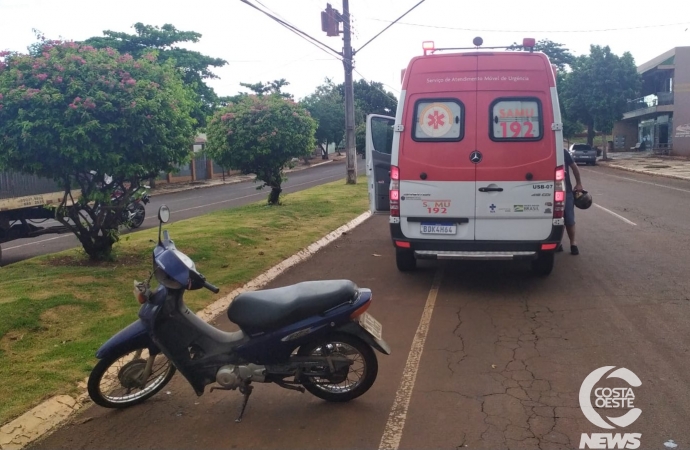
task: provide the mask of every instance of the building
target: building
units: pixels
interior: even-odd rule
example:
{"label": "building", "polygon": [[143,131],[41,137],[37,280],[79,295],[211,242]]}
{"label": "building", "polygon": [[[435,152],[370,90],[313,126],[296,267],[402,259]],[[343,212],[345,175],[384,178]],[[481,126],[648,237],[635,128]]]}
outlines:
{"label": "building", "polygon": [[618,151],[628,151],[632,149],[653,150],[658,153],[690,157],[690,45],[672,49],[641,65],[637,69],[642,78],[642,97],[628,101],[628,107],[621,120],[615,124],[613,131],[614,149]]}

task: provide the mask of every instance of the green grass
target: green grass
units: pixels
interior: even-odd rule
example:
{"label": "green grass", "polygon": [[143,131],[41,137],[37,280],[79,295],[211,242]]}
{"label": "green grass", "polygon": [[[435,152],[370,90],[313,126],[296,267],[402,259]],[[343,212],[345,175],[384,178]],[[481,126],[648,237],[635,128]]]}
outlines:
{"label": "green grass", "polygon": [[[77,383],[85,378],[95,363],[95,351],[113,334],[136,319],[139,306],[132,295],[133,279],[142,280],[148,276],[151,265],[152,240],[157,238],[157,230],[152,229],[126,235],[115,247],[116,262],[91,264],[82,251],[76,249],[24,261],[0,268],[0,425],[53,395],[76,393]],[[267,207],[264,202],[216,212],[166,226],[178,248],[191,257],[208,280],[222,288],[220,296],[205,290],[189,292],[185,299],[193,310],[198,310],[365,211],[367,207],[366,183],[351,186],[338,181],[284,196],[280,207]]]}

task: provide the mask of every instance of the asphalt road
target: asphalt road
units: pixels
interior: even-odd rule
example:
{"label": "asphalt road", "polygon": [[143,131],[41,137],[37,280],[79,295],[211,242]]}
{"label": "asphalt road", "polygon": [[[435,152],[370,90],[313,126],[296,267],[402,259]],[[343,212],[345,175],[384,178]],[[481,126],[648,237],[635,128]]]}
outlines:
{"label": "asphalt road", "polygon": [[[147,216],[140,230],[157,226],[157,210],[164,203],[172,209],[171,221],[180,220],[198,216],[216,210],[240,206],[262,200],[269,194],[267,189],[256,191],[257,184],[250,181],[234,184],[222,185],[217,187],[198,189],[168,194],[163,193],[151,196],[151,201],[146,207]],[[33,238],[16,240],[2,244],[2,266],[37,256],[56,252],[80,246],[79,241],[70,233],[58,235],[52,234]],[[283,193],[295,192],[322,184],[345,178],[346,169],[343,160],[286,174],[288,179],[283,186]],[[364,176],[364,161],[358,160],[358,174]],[[59,225],[58,221],[48,221],[39,226]],[[123,235],[128,232],[123,229]]]}
{"label": "asphalt road", "polygon": [[[396,269],[385,216],[376,216],[271,283],[270,287],[311,279],[348,278],[374,291],[373,304],[369,311],[383,324],[383,334],[393,351],[392,356],[379,355],[379,377],[369,392],[348,404],[333,404],[271,385],[257,385],[242,424],[233,423],[242,399],[238,393],[220,391],[196,397],[179,373],[163,392],[142,405],[118,412],[92,406],[32,449],[138,448],[272,448],[404,448],[561,449],[578,448],[583,433],[641,433],[641,449],[665,449],[672,439],[679,449],[690,447],[690,373],[687,360],[690,344],[690,183],[644,176],[600,168],[582,168],[584,187],[593,194],[596,206],[576,214],[581,255],[558,254],[554,272],[546,279],[533,277],[526,266],[507,263],[422,263],[416,273],[400,274]],[[598,428],[584,417],[577,397],[587,375],[603,366],[625,367],[638,376],[642,384],[625,393],[642,415],[628,427]],[[631,387],[620,379],[604,379],[594,387]],[[603,417],[619,417],[628,410],[595,409]],[[218,327],[234,329],[226,318],[219,319]]]}

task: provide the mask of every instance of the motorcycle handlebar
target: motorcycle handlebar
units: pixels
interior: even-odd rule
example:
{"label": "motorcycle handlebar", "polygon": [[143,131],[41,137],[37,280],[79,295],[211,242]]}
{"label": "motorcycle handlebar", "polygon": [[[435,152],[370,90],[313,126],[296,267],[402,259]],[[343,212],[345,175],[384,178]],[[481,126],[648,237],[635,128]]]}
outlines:
{"label": "motorcycle handlebar", "polygon": [[220,291],[220,289],[207,281],[204,281],[204,283],[203,287],[211,291],[216,294]]}

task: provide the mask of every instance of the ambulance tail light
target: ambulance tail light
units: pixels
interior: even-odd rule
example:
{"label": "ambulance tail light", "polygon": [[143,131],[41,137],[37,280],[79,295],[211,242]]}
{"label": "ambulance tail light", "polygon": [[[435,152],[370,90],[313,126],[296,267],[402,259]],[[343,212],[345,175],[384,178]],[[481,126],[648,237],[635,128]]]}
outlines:
{"label": "ambulance tail light", "polygon": [[555,175],[554,201],[553,218],[556,219],[560,219],[564,217],[565,201],[565,171],[564,166],[560,166],[556,168]]}
{"label": "ambulance tail light", "polygon": [[399,168],[396,166],[391,166],[391,181],[389,193],[390,215],[392,217],[400,217],[400,192],[399,188],[400,176]]}

